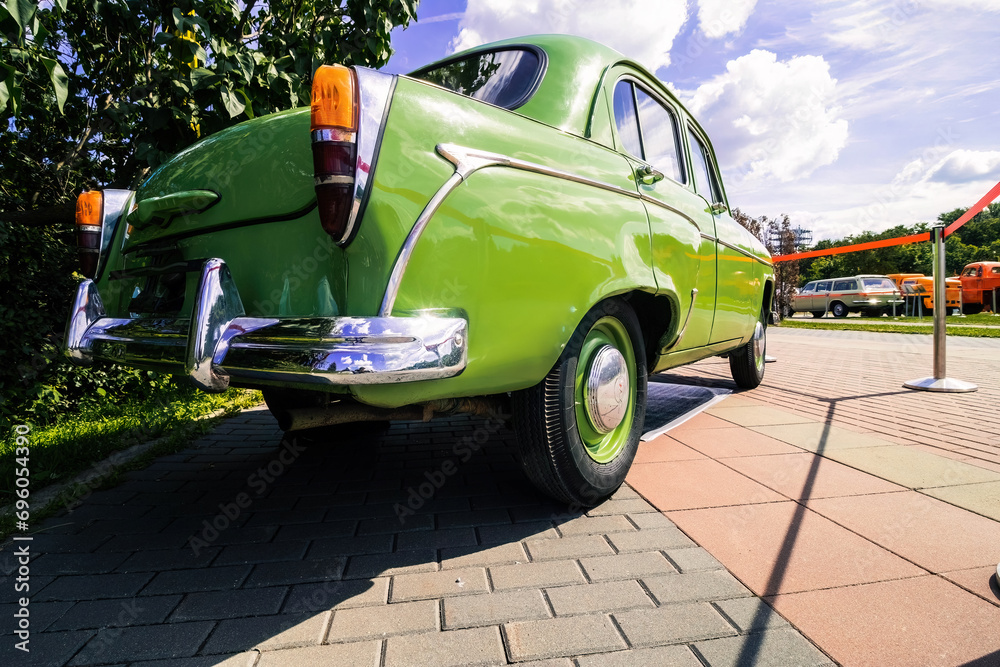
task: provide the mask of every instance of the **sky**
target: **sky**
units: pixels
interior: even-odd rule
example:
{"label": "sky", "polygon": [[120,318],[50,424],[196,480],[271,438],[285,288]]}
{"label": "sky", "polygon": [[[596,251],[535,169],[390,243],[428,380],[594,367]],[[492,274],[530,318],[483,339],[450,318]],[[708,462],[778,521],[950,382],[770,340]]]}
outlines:
{"label": "sky", "polygon": [[460,50],[503,38],[543,33],[575,34],[599,41],[646,65],[680,98],[708,132],[714,144],[731,206],[756,217],[789,214],[793,224],[811,230],[816,241],[934,220],[942,212],[971,206],[1000,179],[1000,0],[652,0],[420,0],[417,23],[392,35],[394,54],[385,69],[401,74]]}

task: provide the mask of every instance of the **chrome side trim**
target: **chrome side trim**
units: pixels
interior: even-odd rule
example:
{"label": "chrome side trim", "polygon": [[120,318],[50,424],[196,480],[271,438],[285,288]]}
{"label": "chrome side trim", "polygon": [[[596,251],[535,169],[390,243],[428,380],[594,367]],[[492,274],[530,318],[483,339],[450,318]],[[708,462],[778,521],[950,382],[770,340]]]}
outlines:
{"label": "chrome side trim", "polygon": [[718,241],[717,237],[701,232],[700,234],[701,238],[715,242]]}
{"label": "chrome side trim", "polygon": [[726,242],[721,239],[716,239],[718,243],[732,250],[761,263],[766,266],[773,266],[773,263],[762,259],[743,249]]}
{"label": "chrome side trim", "polygon": [[359,213],[366,197],[376,158],[376,151],[380,138],[382,125],[385,118],[396,77],[364,67],[356,66],[354,70],[357,76],[360,103],[359,110],[359,123],[357,135],[357,153],[355,170],[354,197],[344,235],[345,242],[352,237]]}
{"label": "chrome side trim", "polygon": [[463,317],[436,317],[431,311],[411,317],[369,318],[347,317],[321,318],[258,318],[245,316],[241,298],[224,261],[211,258],[203,266],[191,318],[146,318],[124,319],[107,317],[95,284],[89,280],[80,283],[67,326],[64,352],[76,365],[89,365],[95,358],[168,372],[187,374],[196,386],[210,392],[223,391],[234,379],[244,383],[304,387],[397,383],[451,377],[462,372],[468,363],[468,321]]}
{"label": "chrome side trim", "polygon": [[356,133],[352,131],[336,128],[326,129],[312,130],[311,137],[313,142],[324,142],[328,141],[343,142],[354,142],[356,138]]}
{"label": "chrome side trim", "polygon": [[119,189],[109,189],[102,191],[103,205],[101,229],[100,258],[95,276],[100,277],[108,258],[108,250],[116,231],[119,220],[123,217],[127,207],[134,195],[134,191]]}
{"label": "chrome side trim", "polygon": [[500,154],[472,149],[450,144],[438,144],[436,151],[455,166],[455,172],[432,197],[416,220],[398,254],[389,279],[379,312],[379,317],[388,317],[391,313],[407,266],[423,231],[446,197],[463,181],[480,169],[498,166],[532,172],[590,186],[643,201],[666,209],[679,215],[700,231],[698,224],[683,212],[663,202],[633,190],[546,166]]}

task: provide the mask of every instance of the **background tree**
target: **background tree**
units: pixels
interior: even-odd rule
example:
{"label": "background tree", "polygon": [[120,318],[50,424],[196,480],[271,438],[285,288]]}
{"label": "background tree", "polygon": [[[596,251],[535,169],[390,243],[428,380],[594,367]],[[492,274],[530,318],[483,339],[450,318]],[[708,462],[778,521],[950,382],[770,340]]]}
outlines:
{"label": "background tree", "polygon": [[[790,254],[796,251],[795,234],[789,216],[783,214],[780,218],[769,218],[765,216],[753,218],[737,208],[732,213],[734,219],[758,239],[762,241],[772,255]],[[798,285],[800,269],[798,260],[789,262],[779,262],[774,265],[775,289],[773,300],[773,309],[785,316],[789,311],[792,294]]]}
{"label": "background tree", "polygon": [[75,198],[84,187],[135,187],[151,170],[198,139],[248,118],[309,103],[312,74],[320,64],[338,63],[380,67],[390,58],[390,32],[415,20],[416,0],[4,0],[0,4],[0,241],[0,416],[31,413],[38,417],[104,391],[149,392],[149,378],[137,371],[70,368],[57,353],[73,289],[76,261],[72,235]]}

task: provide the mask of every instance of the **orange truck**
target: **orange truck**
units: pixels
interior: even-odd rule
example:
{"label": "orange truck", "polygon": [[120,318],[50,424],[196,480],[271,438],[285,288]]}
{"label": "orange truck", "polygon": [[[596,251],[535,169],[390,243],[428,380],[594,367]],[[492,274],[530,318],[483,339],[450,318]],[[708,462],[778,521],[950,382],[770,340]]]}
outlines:
{"label": "orange truck", "polygon": [[978,313],[985,309],[995,312],[994,307],[994,298],[1000,306],[1000,280],[1000,262],[991,262],[983,261],[971,263],[965,266],[960,276],[963,304],[963,311],[968,314]]}
{"label": "orange truck", "polygon": [[[922,297],[922,314],[932,314],[934,306],[933,285],[933,277],[920,274],[888,274],[888,277],[896,282],[905,297]],[[958,277],[951,277],[945,279],[946,287],[946,308],[957,308],[962,307],[962,283]]]}

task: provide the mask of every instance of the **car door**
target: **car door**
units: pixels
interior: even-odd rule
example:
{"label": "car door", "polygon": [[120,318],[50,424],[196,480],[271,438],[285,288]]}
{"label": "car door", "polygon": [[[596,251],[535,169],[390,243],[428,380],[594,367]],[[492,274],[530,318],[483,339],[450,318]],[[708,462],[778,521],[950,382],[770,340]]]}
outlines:
{"label": "car door", "polygon": [[659,294],[671,296],[676,302],[674,340],[664,341],[671,352],[708,345],[712,333],[715,314],[716,269],[715,220],[704,199],[689,187],[688,170],[681,143],[680,116],[672,104],[636,78],[619,68],[611,96],[618,145],[631,162],[640,194],[646,207],[650,227],[652,248],[652,266]]}
{"label": "car door", "polygon": [[812,305],[812,301],[815,295],[816,282],[810,282],[803,287],[798,294],[793,295],[792,306],[796,312],[807,312],[813,310]]}
{"label": "car door", "polygon": [[829,304],[829,291],[831,287],[831,281],[821,281],[816,284],[815,292],[810,300],[811,305],[810,310],[815,311],[824,311],[828,310]]}

